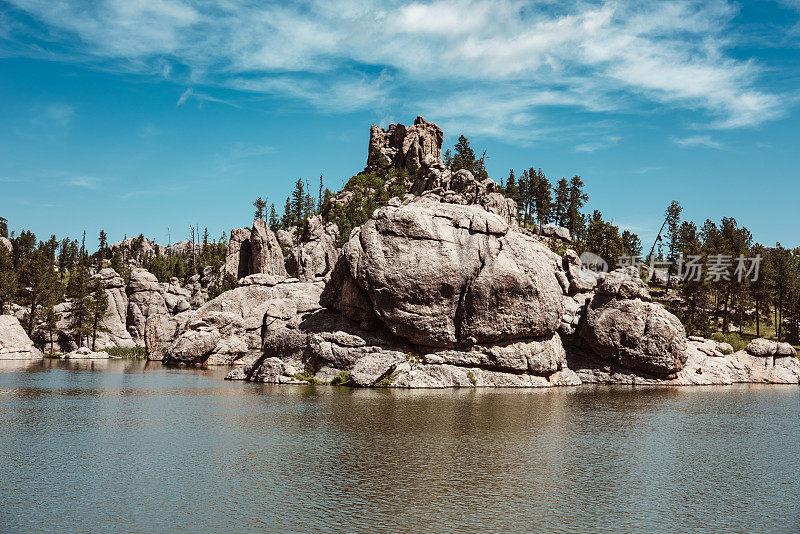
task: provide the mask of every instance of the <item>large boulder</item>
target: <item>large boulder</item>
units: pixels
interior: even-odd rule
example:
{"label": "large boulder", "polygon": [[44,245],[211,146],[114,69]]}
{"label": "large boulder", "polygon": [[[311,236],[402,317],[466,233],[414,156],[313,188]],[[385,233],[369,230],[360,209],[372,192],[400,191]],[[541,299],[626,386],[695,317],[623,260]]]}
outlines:
{"label": "large boulder", "polygon": [[437,125],[428,122],[418,115],[412,126],[407,127],[401,124],[390,124],[386,130],[373,124],[370,130],[370,136],[366,171],[375,171],[391,167],[407,170],[413,174],[417,172],[426,156],[430,156],[441,161],[441,150],[443,142],[443,132]]}
{"label": "large boulder", "polygon": [[781,357],[796,356],[796,350],[791,344],[783,342],[778,342],[761,338],[755,338],[745,348],[746,352],[754,356],[763,357]]}
{"label": "large boulder", "polygon": [[123,278],[112,268],[102,268],[96,276],[101,280],[108,299],[108,310],[101,323],[105,330],[99,333],[95,345],[99,349],[111,347],[134,347],[136,343],[127,328],[127,318],[129,302]]}
{"label": "large boulder", "polygon": [[133,268],[127,290],[128,299],[127,320],[127,329],[136,345],[140,345],[144,343],[146,323],[148,317],[161,314],[169,315],[170,313],[165,301],[162,288],[154,274],[142,268]]}
{"label": "large boulder", "polygon": [[379,319],[395,334],[419,345],[433,347],[461,347],[479,343],[551,336],[556,330],[563,312],[562,289],[555,274],[561,259],[535,238],[512,230],[500,217],[474,205],[454,205],[423,198],[398,206],[388,206],[377,210],[369,221],[351,235],[335,272],[322,300],[324,306],[337,309],[353,320]]}
{"label": "large boulder", "polygon": [[261,330],[265,315],[276,300],[285,299],[291,301],[296,313],[307,313],[319,309],[319,298],[323,288],[322,282],[301,282],[295,279],[282,279],[264,274],[247,277],[241,281],[241,286],[224,293],[200,307],[188,321],[185,328],[163,353],[163,362],[169,364],[192,364],[225,365],[250,362],[261,356],[262,342]]}
{"label": "large boulder", "polygon": [[20,324],[19,320],[15,316],[9,315],[0,315],[0,360],[25,360],[42,358],[41,352],[37,349]]}
{"label": "large boulder", "polygon": [[336,245],[339,234],[338,225],[331,223],[324,225],[321,216],[315,215],[307,220],[300,242],[294,247],[286,263],[288,274],[301,280],[309,280],[329,274],[333,269],[339,254]]}
{"label": "large boulder", "polygon": [[9,253],[13,253],[13,245],[10,239],[5,237],[0,236],[0,246],[2,246],[6,248],[7,249]]}
{"label": "large boulder", "polygon": [[478,345],[471,347],[470,351],[442,350],[433,352],[423,355],[422,362],[430,364],[446,364],[467,367],[474,367],[512,373],[521,374],[549,375],[560,370],[566,361],[566,354],[560,337],[557,333],[543,338],[494,344],[485,347]]}
{"label": "large boulder", "polygon": [[[678,375],[674,383],[682,385],[729,384],[734,383],[761,383],[798,384],[800,380],[800,361],[794,357],[782,357],[776,354],[755,355],[747,350],[732,352],[729,344],[692,337],[687,343],[687,360],[683,370]],[[773,348],[777,350],[777,343],[771,342]]]}
{"label": "large boulder", "polygon": [[253,225],[250,236],[251,260],[251,264],[250,273],[260,273],[271,274],[286,277],[283,252],[274,234],[270,229],[265,221],[261,220],[256,220]]}
{"label": "large boulder", "polygon": [[575,251],[571,249],[567,249],[563,257],[563,268],[567,276],[569,283],[569,293],[573,295],[579,293],[593,291],[598,282],[599,275],[590,269],[584,268],[580,258]]}
{"label": "large boulder", "polygon": [[165,353],[175,340],[179,334],[186,330],[187,323],[191,320],[196,312],[189,310],[173,316],[167,315],[154,315],[147,318],[145,332],[145,345],[147,353],[147,359],[153,361],[162,361]]}
{"label": "large boulder", "polygon": [[644,301],[640,299],[622,299],[599,294],[593,297],[586,310],[580,333],[581,337],[598,356],[633,370],[656,375],[673,375],[682,369],[686,360],[686,337],[684,328],[679,319],[659,304]]}

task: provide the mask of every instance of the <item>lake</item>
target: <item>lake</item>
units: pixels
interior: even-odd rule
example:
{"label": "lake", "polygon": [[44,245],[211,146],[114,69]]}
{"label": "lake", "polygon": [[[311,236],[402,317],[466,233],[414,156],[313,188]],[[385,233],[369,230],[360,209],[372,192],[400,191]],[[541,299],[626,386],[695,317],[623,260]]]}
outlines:
{"label": "lake", "polygon": [[337,532],[526,531],[592,532],[637,531],[799,532],[800,528],[800,388],[793,386],[723,386],[692,388],[579,387],[544,390],[359,390],[340,387],[248,384],[223,380],[226,370],[164,369],[159,363],[124,360],[65,362],[0,362],[0,532],[307,531]]}

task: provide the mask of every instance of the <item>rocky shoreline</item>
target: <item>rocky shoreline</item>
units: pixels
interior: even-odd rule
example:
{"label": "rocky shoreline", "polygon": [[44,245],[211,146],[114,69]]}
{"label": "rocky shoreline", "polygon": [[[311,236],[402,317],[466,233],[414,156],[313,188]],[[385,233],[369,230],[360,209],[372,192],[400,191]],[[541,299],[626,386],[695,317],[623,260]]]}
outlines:
{"label": "rocky shoreline", "polygon": [[[185,288],[175,279],[163,284],[144,269],[133,269],[127,286],[116,272],[106,267],[97,273],[112,303],[98,347],[147,345],[148,358],[169,365],[233,365],[227,379],[274,383],[328,383],[367,387],[433,388],[464,387],[548,387],[586,384],[701,385],[743,383],[800,384],[800,364],[791,345],[757,339],[739,353],[726,344],[687,336],[679,319],[653,300],[639,274],[623,270],[597,274],[583,267],[577,254],[569,248],[569,231],[551,225],[531,231],[517,226],[515,201],[505,198],[491,179],[477,179],[467,170],[450,171],[441,160],[442,130],[418,116],[413,126],[391,125],[387,131],[372,126],[367,169],[397,168],[413,177],[408,193],[375,210],[365,224],[353,229],[343,247],[336,248],[340,228],[320,216],[311,217],[303,228],[274,232],[260,219],[250,228],[232,229],[222,273],[238,278],[238,286],[209,300],[207,291],[216,274],[210,271],[193,277]],[[0,324],[0,358],[42,356],[13,316],[2,316]],[[323,213],[353,200],[347,191],[332,198]],[[70,351],[69,340],[48,338],[37,333],[39,343],[62,343]],[[68,302],[60,310],[68,317]]]}

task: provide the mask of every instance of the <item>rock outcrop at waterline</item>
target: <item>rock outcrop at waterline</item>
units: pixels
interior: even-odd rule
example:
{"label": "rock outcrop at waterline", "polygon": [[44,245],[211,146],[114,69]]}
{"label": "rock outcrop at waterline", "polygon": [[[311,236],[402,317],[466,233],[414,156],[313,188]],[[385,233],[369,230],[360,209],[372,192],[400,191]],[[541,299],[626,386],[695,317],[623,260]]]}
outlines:
{"label": "rock outcrop at waterline", "polygon": [[[367,171],[373,172],[393,167],[413,172],[412,194],[391,200],[351,233],[320,293],[320,307],[297,306],[295,294],[280,298],[268,297],[261,324],[260,355],[230,372],[228,378],[277,383],[332,382],[357,386],[432,387],[546,387],[587,383],[693,384],[750,381],[798,383],[800,365],[795,358],[780,358],[768,370],[765,359],[743,352],[718,356],[707,348],[714,342],[688,341],[680,321],[659,304],[653,303],[645,284],[631,272],[593,273],[584,268],[574,250],[559,256],[547,246],[551,241],[570,242],[569,232],[554,227],[531,232],[517,227],[515,202],[503,197],[493,180],[478,180],[468,171],[446,169],[441,159],[442,138],[438,128],[420,118],[409,128],[392,124],[387,131],[372,127]],[[781,350],[776,346],[762,349],[774,356]],[[294,245],[294,233],[280,236]],[[335,202],[348,202],[343,194]]]}
{"label": "rock outcrop at waterline", "polygon": [[149,328],[148,351],[152,347],[161,355],[165,364],[199,364],[214,365],[253,362],[262,352],[262,320],[275,305],[275,301],[290,301],[295,313],[308,313],[319,309],[319,298],[323,288],[323,281],[302,282],[292,278],[283,278],[261,274],[255,274],[242,279],[239,287],[224,293],[203,305],[189,316],[183,324],[176,320],[172,322],[161,319]]}
{"label": "rock outcrop at waterline", "polygon": [[[394,203],[376,211],[368,222],[352,234],[320,299],[324,309],[304,313],[286,301],[272,302],[262,325],[262,350],[260,358],[231,372],[229,378],[282,383],[311,378],[328,382],[344,371],[353,386],[391,385],[401,387],[470,387],[474,386],[541,387],[581,384],[581,379],[568,365],[569,360],[559,331],[569,302],[576,302],[562,259],[537,238],[510,227],[501,217],[475,205],[450,204],[425,196]],[[620,272],[601,279],[600,292],[585,295],[581,311],[573,309],[592,344],[573,334],[567,347],[580,346],[597,361],[613,362],[616,366],[662,380],[673,376],[685,360],[685,335],[679,322],[658,305],[651,303],[642,282],[626,281]],[[598,313],[622,314],[623,322],[588,319]],[[660,317],[674,330],[651,329]],[[641,324],[637,314],[645,307],[653,317]],[[639,345],[629,346],[629,339],[638,339]]]}
{"label": "rock outcrop at waterline", "polygon": [[37,349],[20,324],[19,320],[15,317],[11,315],[0,315],[0,360],[25,360],[42,358],[41,352]]}

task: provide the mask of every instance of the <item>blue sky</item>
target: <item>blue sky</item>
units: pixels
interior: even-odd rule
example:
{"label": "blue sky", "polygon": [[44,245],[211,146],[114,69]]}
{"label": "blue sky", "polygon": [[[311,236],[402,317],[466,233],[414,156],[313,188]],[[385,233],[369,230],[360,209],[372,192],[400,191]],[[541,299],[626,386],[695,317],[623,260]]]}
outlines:
{"label": "blue sky", "polygon": [[309,0],[295,4],[228,0],[13,0],[0,2],[0,211],[13,229],[30,228],[40,236],[79,237],[85,228],[90,244],[104,228],[112,241],[141,233],[160,241],[186,239],[190,223],[209,228],[212,236],[252,222],[252,201],[259,195],[281,206],[294,180],[303,176],[315,187],[321,174],[334,191],[364,166],[370,123],[410,122],[418,113],[444,127],[446,146],[464,132],[478,151],[486,150],[489,174],[498,179],[513,168],[541,167],[551,179],[581,174],[591,197],[589,206],[651,243],[670,199],[682,202],[685,217],[699,222],[731,215],[752,230],[758,242],[800,246],[796,212],[800,189],[800,120],[800,0],[729,2],[648,2],[462,1],[413,3]]}

